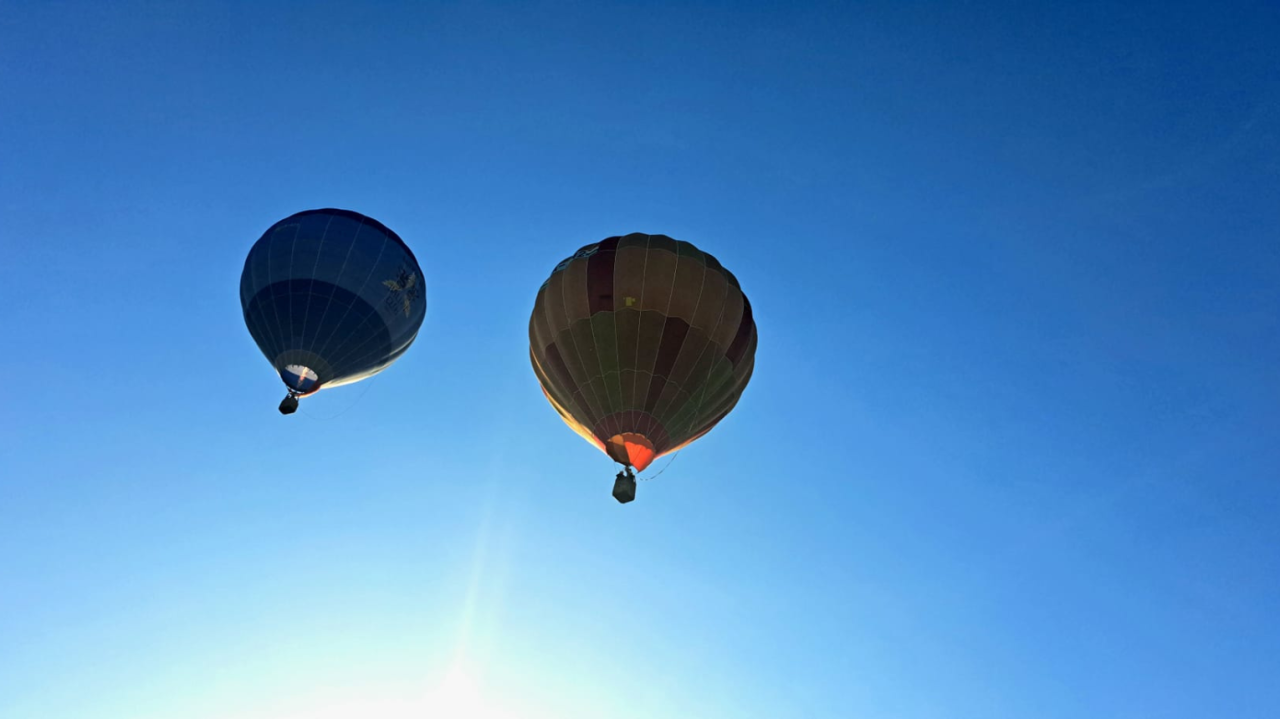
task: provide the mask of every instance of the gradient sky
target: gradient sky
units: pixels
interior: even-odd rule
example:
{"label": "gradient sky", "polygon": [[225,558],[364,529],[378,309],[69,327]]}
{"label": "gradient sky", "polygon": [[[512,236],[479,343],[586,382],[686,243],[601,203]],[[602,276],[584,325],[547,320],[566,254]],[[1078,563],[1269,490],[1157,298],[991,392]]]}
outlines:
{"label": "gradient sky", "polygon": [[[4,719],[810,718],[936,719],[1280,717],[1280,7],[1275,3],[834,3],[664,2],[76,3],[6,0],[0,4],[0,683]],[[527,359],[527,319],[538,287],[558,261],[586,243],[632,231],[669,234],[711,251],[738,276],[755,309],[760,338],[756,375],[734,413],[622,507],[609,496],[614,465],[566,428],[541,396]],[[300,209],[349,207],[381,220],[411,244],[427,274],[429,312],[415,347],[377,379],[308,398],[297,416],[276,413],[283,387],[244,329],[237,288],[246,251],[270,224]]]}

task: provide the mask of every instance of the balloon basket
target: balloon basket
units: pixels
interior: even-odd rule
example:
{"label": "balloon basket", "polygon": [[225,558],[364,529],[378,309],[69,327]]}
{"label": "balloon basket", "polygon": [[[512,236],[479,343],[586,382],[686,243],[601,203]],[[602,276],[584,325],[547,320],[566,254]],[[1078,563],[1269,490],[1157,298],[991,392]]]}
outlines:
{"label": "balloon basket", "polygon": [[626,473],[619,473],[616,478],[612,494],[615,499],[620,503],[624,504],[635,500],[637,486],[635,478],[629,469]]}

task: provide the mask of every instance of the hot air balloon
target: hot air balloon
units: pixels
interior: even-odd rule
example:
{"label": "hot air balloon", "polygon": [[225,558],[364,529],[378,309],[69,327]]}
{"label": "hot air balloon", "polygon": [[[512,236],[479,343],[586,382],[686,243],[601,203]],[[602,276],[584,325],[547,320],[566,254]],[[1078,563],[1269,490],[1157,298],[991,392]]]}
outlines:
{"label": "hot air balloon", "polygon": [[414,254],[398,235],[377,221],[353,211],[334,209],[301,211],[272,225],[250,249],[241,278],[240,293],[245,322],[255,342],[282,379],[289,393],[279,407],[282,414],[294,413],[300,397],[367,378],[387,368],[409,348],[423,323],[426,309],[425,280]]}
{"label": "hot air balloon", "polygon": [[531,363],[546,397],[568,426],[624,467],[615,479],[614,496],[623,504],[635,498],[635,479],[631,468],[642,472],[656,458],[680,449],[706,434],[735,407],[753,372],[757,335],[751,307],[736,278],[713,257],[691,244],[665,236],[635,233],[588,245],[558,264],[538,292],[529,325]]}

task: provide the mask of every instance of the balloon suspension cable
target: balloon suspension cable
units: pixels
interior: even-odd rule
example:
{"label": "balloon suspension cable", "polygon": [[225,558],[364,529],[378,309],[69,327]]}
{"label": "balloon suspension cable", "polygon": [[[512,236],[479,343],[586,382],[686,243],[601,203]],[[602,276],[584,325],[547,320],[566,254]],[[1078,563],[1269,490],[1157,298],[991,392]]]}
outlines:
{"label": "balloon suspension cable", "polygon": [[643,481],[648,481],[654,479],[664,473],[671,465],[679,455],[678,451],[657,474],[649,476],[641,476],[636,478]]}
{"label": "balloon suspension cable", "polygon": [[360,403],[378,377],[376,375],[359,382],[365,386],[360,393],[344,408],[329,416],[319,416],[308,410],[302,413],[312,419],[320,421],[329,421],[340,417]]}

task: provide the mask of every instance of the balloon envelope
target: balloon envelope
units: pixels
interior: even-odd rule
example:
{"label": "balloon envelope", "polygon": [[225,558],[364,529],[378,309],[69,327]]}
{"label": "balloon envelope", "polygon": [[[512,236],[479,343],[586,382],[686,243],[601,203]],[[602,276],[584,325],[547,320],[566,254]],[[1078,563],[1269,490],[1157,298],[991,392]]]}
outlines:
{"label": "balloon envelope", "polygon": [[559,264],[538,292],[529,326],[531,363],[547,398],[568,425],[619,463],[643,470],[657,457],[677,450],[705,434],[733,409],[752,375],[757,338],[751,307],[736,278],[712,256],[687,243],[662,235],[629,234],[586,246]]}
{"label": "balloon envelope", "polygon": [[425,282],[415,256],[401,238],[376,220],[348,210],[323,209],[300,212],[272,225],[250,249],[242,274],[240,292],[245,322],[256,343],[293,394],[303,395],[366,378],[388,367],[412,345],[425,316]]}

